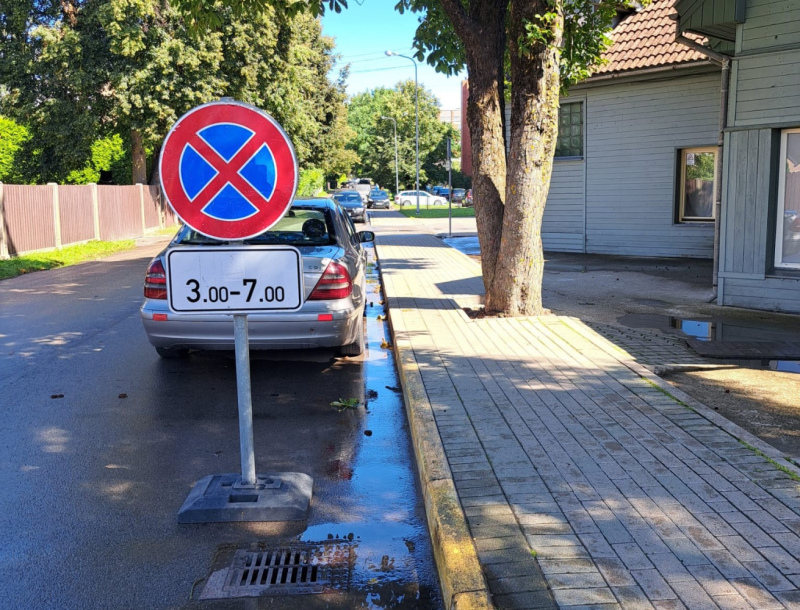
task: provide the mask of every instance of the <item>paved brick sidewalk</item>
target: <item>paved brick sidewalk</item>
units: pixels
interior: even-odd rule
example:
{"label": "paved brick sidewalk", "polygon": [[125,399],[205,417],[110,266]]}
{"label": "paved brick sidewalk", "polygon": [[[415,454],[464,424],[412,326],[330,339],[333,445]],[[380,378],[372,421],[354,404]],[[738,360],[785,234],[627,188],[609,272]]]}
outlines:
{"label": "paved brick sidewalk", "polygon": [[629,357],[577,320],[560,317],[468,320],[457,301],[480,292],[479,265],[431,235],[411,233],[398,218],[386,223],[376,218],[377,248],[395,339],[411,346],[431,405],[460,500],[496,605],[502,608],[583,607],[604,608],[800,608],[800,482],[737,439],[753,437],[731,425],[719,425],[657,387],[628,362]]}

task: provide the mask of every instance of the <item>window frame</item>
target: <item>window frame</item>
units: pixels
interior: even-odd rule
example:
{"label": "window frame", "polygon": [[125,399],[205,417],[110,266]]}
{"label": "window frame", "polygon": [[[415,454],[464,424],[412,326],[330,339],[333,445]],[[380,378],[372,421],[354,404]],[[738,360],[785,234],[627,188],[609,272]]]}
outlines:
{"label": "window frame", "polygon": [[788,134],[793,133],[800,133],[800,127],[794,128],[784,129],[780,131],[780,143],[778,160],[779,166],[778,177],[777,200],[777,210],[774,234],[775,243],[774,260],[774,267],[777,269],[792,270],[800,270],[800,262],[796,263],[786,263],[782,261],[783,255],[783,237],[784,223],[785,201],[786,191],[785,187],[786,179],[786,159],[788,139]]}
{"label": "window frame", "polygon": [[[716,222],[716,212],[717,190],[719,188],[718,165],[719,146],[699,146],[697,147],[688,147],[678,149],[679,160],[678,185],[678,215],[677,220],[679,224],[694,223],[711,223]],[[712,195],[712,215],[708,217],[685,216],[686,190],[686,153],[714,153],[714,171]]]}
{"label": "window frame", "polygon": [[[557,120],[558,122],[559,134],[556,140],[556,147],[554,153],[554,160],[576,160],[583,159],[585,155],[585,126],[586,122],[585,111],[585,100],[579,100],[560,102]],[[581,129],[580,138],[581,142],[580,147],[580,153],[577,155],[558,155],[558,141],[562,136],[560,132],[561,122],[561,113],[565,106],[579,106],[579,115],[581,120],[580,125]],[[567,137],[573,137],[571,134]]]}

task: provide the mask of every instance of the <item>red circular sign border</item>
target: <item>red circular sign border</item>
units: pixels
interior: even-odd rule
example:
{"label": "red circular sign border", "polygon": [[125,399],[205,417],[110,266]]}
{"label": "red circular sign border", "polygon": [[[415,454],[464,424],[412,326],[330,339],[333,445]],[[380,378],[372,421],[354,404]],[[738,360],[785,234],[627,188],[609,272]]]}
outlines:
{"label": "red circular sign border", "polygon": [[[299,180],[297,159],[292,143],[284,130],[269,114],[251,105],[231,100],[209,102],[192,109],[179,118],[166,137],[159,157],[159,173],[162,190],[169,205],[184,223],[196,231],[210,238],[225,241],[246,240],[261,234],[279,221],[290,207],[294,198]],[[236,114],[244,110],[251,119],[266,120],[260,125],[267,133],[267,139],[263,140],[271,152],[276,163],[276,184],[270,202],[253,215],[240,221],[222,221],[202,214],[187,197],[180,182],[179,169],[180,156],[189,140],[204,127],[222,122],[237,124],[255,132],[254,137],[259,137],[259,129],[255,129],[251,123],[242,121]],[[282,183],[282,177],[288,174],[293,178],[289,188]],[[233,110],[234,118],[229,114]],[[209,115],[213,120],[206,120]]]}

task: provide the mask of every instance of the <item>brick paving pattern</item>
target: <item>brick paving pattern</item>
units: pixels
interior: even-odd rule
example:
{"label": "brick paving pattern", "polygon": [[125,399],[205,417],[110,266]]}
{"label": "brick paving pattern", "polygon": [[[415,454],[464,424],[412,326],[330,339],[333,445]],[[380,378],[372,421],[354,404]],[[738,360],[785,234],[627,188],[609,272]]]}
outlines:
{"label": "brick paving pattern", "polygon": [[596,323],[586,323],[594,330],[645,365],[670,367],[688,365],[702,365],[710,362],[689,348],[687,339],[679,336],[666,334],[659,330],[645,329],[635,329],[616,325]]}
{"label": "brick paving pattern", "polygon": [[404,225],[395,219],[391,225],[376,218],[377,250],[396,341],[407,341],[413,350],[431,404],[464,512],[497,608],[800,608],[800,483],[698,413],[687,408],[626,366],[595,332],[574,319],[560,317],[468,319],[457,302],[459,295],[475,295],[480,288],[479,265],[432,236],[398,231]]}

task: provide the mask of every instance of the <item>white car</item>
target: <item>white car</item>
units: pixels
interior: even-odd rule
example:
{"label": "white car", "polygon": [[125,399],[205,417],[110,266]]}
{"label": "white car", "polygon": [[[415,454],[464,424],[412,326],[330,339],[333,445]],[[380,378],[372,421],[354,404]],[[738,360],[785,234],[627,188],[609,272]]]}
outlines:
{"label": "white car", "polygon": [[[447,201],[441,197],[433,195],[425,191],[419,191],[419,200],[420,206],[427,205],[446,205]],[[403,191],[398,195],[397,202],[399,206],[412,205],[416,206],[417,198],[417,191]]]}

